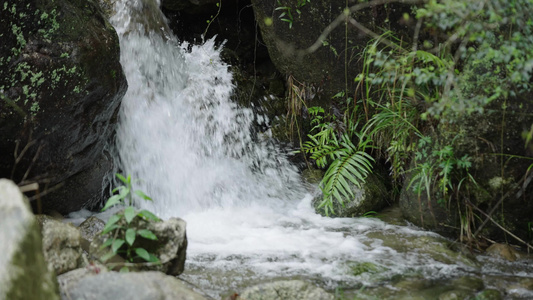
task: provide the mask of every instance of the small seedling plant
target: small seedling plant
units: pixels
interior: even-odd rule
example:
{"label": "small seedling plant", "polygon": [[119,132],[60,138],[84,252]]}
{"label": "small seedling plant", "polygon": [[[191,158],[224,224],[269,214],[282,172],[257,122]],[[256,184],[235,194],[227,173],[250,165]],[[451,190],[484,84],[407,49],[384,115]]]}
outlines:
{"label": "small seedling plant", "polygon": [[141,191],[137,190],[133,191],[130,174],[127,178],[120,174],[115,175],[123,184],[112,191],[113,195],[108,199],[102,211],[105,211],[113,206],[121,204],[125,206],[125,209],[111,216],[107,222],[101,234],[108,237],[102,245],[100,249],[104,249],[109,248],[108,252],[100,258],[104,263],[116,255],[121,256],[131,263],[142,261],[150,263],[159,264],[160,262],[156,256],[143,248],[134,246],[134,243],[139,236],[145,239],[152,240],[157,240],[157,236],[151,231],[147,229],[140,229],[133,226],[133,221],[137,218],[141,218],[148,221],[160,221],[159,218],[148,210],[142,210],[138,211],[132,206],[133,202],[133,193],[147,201],[152,201],[151,198]]}

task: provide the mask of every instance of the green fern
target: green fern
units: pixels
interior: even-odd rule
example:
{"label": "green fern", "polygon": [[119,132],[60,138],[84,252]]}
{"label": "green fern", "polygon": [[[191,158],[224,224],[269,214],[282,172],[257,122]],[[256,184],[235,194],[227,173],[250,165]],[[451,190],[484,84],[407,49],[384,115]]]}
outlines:
{"label": "green fern", "polygon": [[[320,184],[321,189],[323,193],[323,199],[318,208],[324,208],[326,215],[334,211],[334,202],[338,202],[340,205],[344,206],[346,202],[352,201],[354,196],[351,186],[351,184],[360,187],[365,180],[368,174],[372,172],[372,166],[374,159],[365,151],[369,146],[370,142],[363,133],[358,132],[358,123],[348,119],[340,127],[344,128],[344,132],[338,137],[337,127],[333,124],[337,121],[328,122],[324,122],[323,117],[312,130],[317,131],[314,135],[308,135],[309,139],[303,146],[305,153],[311,154],[311,159],[315,160],[318,167],[324,168],[329,165],[327,170]],[[357,140],[357,144],[354,144],[353,140]]]}
{"label": "green fern", "polygon": [[324,176],[321,183],[321,187],[324,197],[322,202],[318,207],[324,207],[326,214],[329,214],[329,211],[334,212],[333,204],[335,200],[344,207],[346,201],[352,201],[354,195],[350,184],[352,184],[360,188],[364,182],[368,174],[372,172],[372,164],[375,160],[367,153],[360,150],[358,146],[354,145],[346,135],[343,135],[342,147],[338,149],[334,154],[337,158],[331,163]]}

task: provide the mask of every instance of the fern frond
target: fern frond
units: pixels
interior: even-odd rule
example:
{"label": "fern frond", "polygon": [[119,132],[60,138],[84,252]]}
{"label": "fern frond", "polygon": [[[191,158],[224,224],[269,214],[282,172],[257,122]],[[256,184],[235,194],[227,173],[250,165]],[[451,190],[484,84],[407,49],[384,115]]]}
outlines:
{"label": "fern frond", "polygon": [[323,177],[321,185],[324,197],[324,201],[320,205],[325,208],[327,215],[329,210],[334,211],[333,199],[343,206],[346,201],[351,201],[354,196],[351,186],[351,184],[361,188],[361,184],[372,170],[372,164],[374,160],[368,153],[358,150],[356,146],[344,135],[342,139],[341,146],[335,153],[337,157],[330,166]]}

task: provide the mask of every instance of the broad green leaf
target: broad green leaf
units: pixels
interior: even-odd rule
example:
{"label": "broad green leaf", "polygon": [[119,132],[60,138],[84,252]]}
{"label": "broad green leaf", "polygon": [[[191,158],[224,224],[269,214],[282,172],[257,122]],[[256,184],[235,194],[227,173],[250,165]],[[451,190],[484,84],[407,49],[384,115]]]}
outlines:
{"label": "broad green leaf", "polygon": [[128,178],[126,178],[122,175],[118,173],[115,173],[116,177],[120,179],[124,184],[128,185],[131,181],[131,178],[128,174]]}
{"label": "broad green leaf", "polygon": [[142,229],[137,231],[137,234],[144,238],[151,240],[156,240],[158,239],[156,235],[151,231],[146,229]]}
{"label": "broad green leaf", "polygon": [[135,211],[135,208],[131,206],[127,206],[124,212],[125,219],[128,224],[132,223],[131,222],[135,217],[137,215]]}
{"label": "broad green leaf", "polygon": [[118,271],[121,273],[127,273],[129,272],[129,268],[125,266],[123,267]]}
{"label": "broad green leaf", "polygon": [[122,186],[120,189],[119,194],[119,196],[122,198],[120,199],[125,199],[128,195],[130,193],[130,189],[127,187]]}
{"label": "broad green leaf", "polygon": [[108,227],[106,226],[102,232],[102,234],[106,234],[118,228],[119,228],[121,227],[116,224],[114,224]]}
{"label": "broad green leaf", "polygon": [[99,249],[101,250],[106,248],[110,246],[113,242],[113,240],[114,239],[110,238],[108,239],[101,245]]}
{"label": "broad green leaf", "polygon": [[149,262],[156,263],[160,263],[160,261],[158,257],[150,253],[149,254],[150,257]]}
{"label": "broad green leaf", "polygon": [[142,218],[154,221],[160,221],[160,219],[154,214],[147,210],[142,210],[136,214],[142,217]]}
{"label": "broad green leaf", "polygon": [[144,259],[144,260],[149,262],[150,260],[150,255],[147,250],[146,250],[143,248],[135,248],[135,253],[140,257]]}
{"label": "broad green leaf", "polygon": [[112,195],[107,201],[102,211],[104,211],[113,206],[119,203],[122,199],[123,198],[119,195]]}
{"label": "broad green leaf", "polygon": [[125,237],[127,243],[131,246],[132,246],[135,240],[136,234],[136,233],[135,229],[131,228],[130,228],[126,230]]}
{"label": "broad green leaf", "polygon": [[145,193],[139,190],[136,190],[135,193],[136,194],[143,199],[149,201],[153,201],[153,199],[145,194]]}
{"label": "broad green leaf", "polygon": [[121,239],[117,239],[113,242],[112,246],[112,250],[114,254],[115,252],[115,255],[120,248],[125,242],[125,241]]}
{"label": "broad green leaf", "polygon": [[[116,228],[118,228],[118,225],[115,225],[121,218],[121,216],[119,215],[112,215],[108,220],[103,229],[102,234],[105,234]],[[114,224],[115,226],[113,226]]]}

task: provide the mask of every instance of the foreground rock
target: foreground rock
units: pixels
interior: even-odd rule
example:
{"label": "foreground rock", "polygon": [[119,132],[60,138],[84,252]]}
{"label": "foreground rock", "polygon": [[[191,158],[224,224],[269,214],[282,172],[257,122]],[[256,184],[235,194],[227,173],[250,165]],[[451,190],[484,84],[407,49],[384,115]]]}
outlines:
{"label": "foreground rock", "polygon": [[[172,218],[168,220],[157,222],[147,221],[140,219],[135,219],[132,223],[132,228],[147,229],[156,235],[158,239],[155,241],[138,237],[133,245],[135,248],[140,247],[145,249],[159,258],[161,264],[148,265],[139,267],[138,269],[159,271],[171,275],[180,275],[184,270],[187,246],[186,227],[186,221],[176,218]],[[107,249],[102,250],[100,247],[108,237],[106,236],[97,236],[92,241],[90,247],[90,255],[94,258],[98,259],[107,253]]]}
{"label": "foreground rock", "polygon": [[57,287],[54,274],[48,270],[43,254],[41,236],[36,220],[19,190],[13,182],[5,179],[0,179],[0,284],[0,300],[9,299],[35,299],[50,300],[59,299]]}
{"label": "foreground rock", "polygon": [[44,256],[50,270],[59,275],[82,266],[82,258],[81,235],[79,230],[75,227],[69,224],[63,223],[57,220],[51,218],[41,217],[40,223],[43,240],[43,250]]}
{"label": "foreground rock", "polygon": [[311,284],[300,280],[291,280],[289,281],[280,281],[262,284],[248,288],[240,294],[238,299],[245,300],[261,300],[265,299],[274,300],[329,300],[335,298],[322,289]]}
{"label": "foreground rock", "polygon": [[119,49],[118,38],[114,29],[103,17],[100,8],[94,0],[66,0],[46,1],[29,0],[25,1],[7,1],[0,8],[0,33],[3,45],[0,49],[0,164],[0,176],[8,177],[18,182],[38,182],[41,187],[43,210],[47,212],[54,210],[64,214],[101,201],[102,179],[112,168],[111,162],[103,154],[104,147],[112,134],[118,108],[127,86],[119,60]]}
{"label": "foreground rock", "polygon": [[81,278],[77,283],[69,286],[67,291],[62,291],[70,297],[66,299],[89,300],[95,299],[104,300],[151,300],[155,299],[162,300],[201,300],[206,298],[186,287],[181,281],[174,277],[165,275],[161,272],[122,273],[110,272]]}

